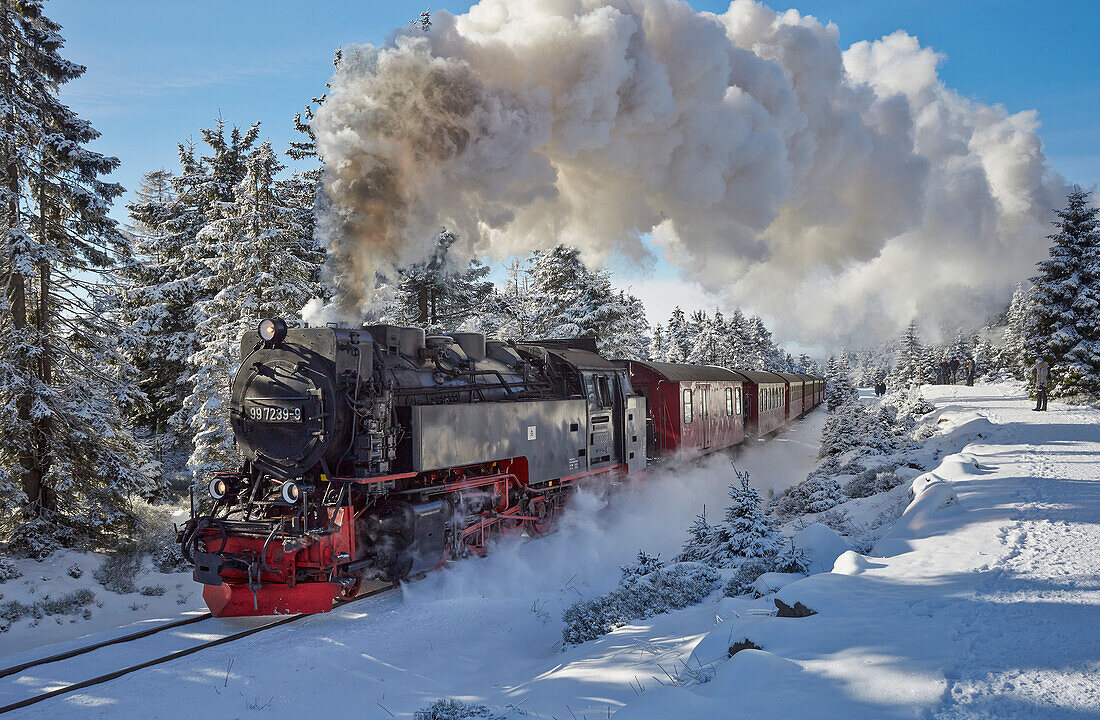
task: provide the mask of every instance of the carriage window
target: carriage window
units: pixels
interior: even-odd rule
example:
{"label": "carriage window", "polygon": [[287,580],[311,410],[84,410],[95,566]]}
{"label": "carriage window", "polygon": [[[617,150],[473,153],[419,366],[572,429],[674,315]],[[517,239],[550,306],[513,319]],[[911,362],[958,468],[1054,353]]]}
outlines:
{"label": "carriage window", "polygon": [[737,415],[742,415],[742,390],[740,387],[736,389],[735,400],[736,405],[735,407],[735,411]]}
{"label": "carriage window", "polygon": [[727,416],[732,416],[734,413],[734,409],[733,388],[725,388],[726,404],[726,412]]}
{"label": "carriage window", "polygon": [[683,392],[684,416],[684,424],[690,424],[693,419],[693,408],[692,391],[686,388]]}

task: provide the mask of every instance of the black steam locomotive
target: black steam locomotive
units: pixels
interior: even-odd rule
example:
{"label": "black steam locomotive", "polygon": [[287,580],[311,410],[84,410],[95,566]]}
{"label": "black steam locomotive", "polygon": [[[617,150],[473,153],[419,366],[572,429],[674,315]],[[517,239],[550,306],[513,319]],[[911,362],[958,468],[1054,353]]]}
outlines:
{"label": "black steam locomotive", "polygon": [[647,399],[633,390],[626,367],[601,358],[592,339],[519,343],[488,341],[477,332],[428,336],[420,329],[378,325],[361,328],[288,328],[281,320],[266,320],[242,338],[241,365],[232,385],[231,423],[244,463],[239,472],[218,474],[210,480],[207,498],[179,534],[183,550],[196,566],[194,575],[213,614],[224,616],[328,611],[336,598],[355,595],[364,579],[396,580],[435,568],[450,558],[483,551],[491,537],[506,532],[545,534],[579,481],[600,476],[618,479],[645,471]]}

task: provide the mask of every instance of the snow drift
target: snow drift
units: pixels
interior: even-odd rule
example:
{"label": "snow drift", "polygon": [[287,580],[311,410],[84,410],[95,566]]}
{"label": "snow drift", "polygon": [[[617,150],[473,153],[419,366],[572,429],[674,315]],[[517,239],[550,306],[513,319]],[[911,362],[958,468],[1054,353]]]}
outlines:
{"label": "snow drift", "polygon": [[723,15],[695,11],[678,0],[483,0],[462,16],[436,11],[430,31],[399,30],[384,45],[349,48],[313,125],[326,166],[319,232],[330,248],[329,277],[338,295],[327,316],[357,321],[369,307],[377,277],[427,255],[441,225],[460,231],[463,251],[496,258],[564,242],[582,248],[587,260],[599,261],[614,253],[645,261],[649,233],[672,263],[716,294],[778,316],[780,336],[849,338],[855,329],[888,335],[915,313],[953,326],[1006,302],[1012,285],[1042,254],[1048,209],[1059,205],[1064,183],[1046,167],[1034,112],[1015,113],[966,99],[943,85],[936,72],[942,57],[903,32],[841,50],[838,29],[792,10],[780,14],[749,0],[735,0]]}

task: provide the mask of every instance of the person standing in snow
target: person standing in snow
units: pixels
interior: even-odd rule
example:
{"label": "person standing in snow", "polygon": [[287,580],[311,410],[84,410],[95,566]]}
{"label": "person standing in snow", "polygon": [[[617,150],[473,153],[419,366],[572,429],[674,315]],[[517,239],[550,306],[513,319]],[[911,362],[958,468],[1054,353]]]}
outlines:
{"label": "person standing in snow", "polygon": [[971,360],[967,360],[965,363],[966,385],[969,386],[973,386],[974,382],[975,375],[975,371],[974,362]]}
{"label": "person standing in snow", "polygon": [[1034,411],[1047,411],[1047,387],[1049,383],[1050,375],[1050,369],[1048,363],[1041,358],[1036,358],[1035,371],[1035,377],[1037,397],[1037,404]]}

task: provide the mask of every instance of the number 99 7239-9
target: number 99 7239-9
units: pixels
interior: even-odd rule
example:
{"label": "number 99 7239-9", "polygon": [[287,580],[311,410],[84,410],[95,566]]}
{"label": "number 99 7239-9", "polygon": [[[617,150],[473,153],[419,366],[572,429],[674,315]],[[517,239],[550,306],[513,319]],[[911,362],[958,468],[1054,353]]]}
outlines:
{"label": "number 99 7239-9", "polygon": [[302,418],[302,411],[301,407],[288,408],[288,407],[271,406],[251,405],[248,409],[248,415],[251,420],[262,422],[301,422]]}

